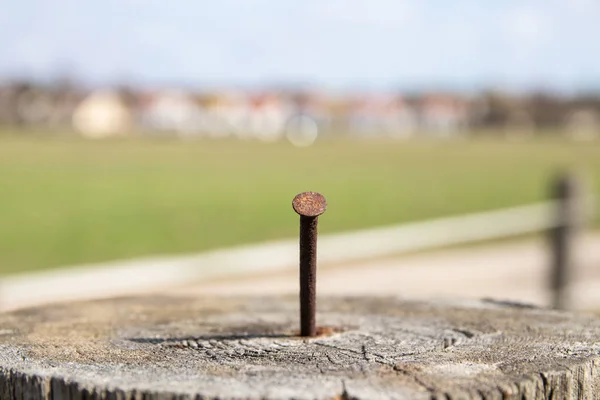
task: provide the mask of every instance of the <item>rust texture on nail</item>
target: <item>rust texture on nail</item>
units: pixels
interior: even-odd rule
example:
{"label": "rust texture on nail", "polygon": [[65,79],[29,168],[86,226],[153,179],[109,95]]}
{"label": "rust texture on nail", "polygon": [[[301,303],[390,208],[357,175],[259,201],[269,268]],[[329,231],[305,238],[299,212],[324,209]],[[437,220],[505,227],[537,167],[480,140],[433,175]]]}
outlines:
{"label": "rust texture on nail", "polygon": [[315,192],[305,192],[297,195],[293,200],[292,204],[295,211],[302,216],[311,217],[315,217],[320,215],[324,213],[326,209],[327,205],[325,197],[319,193]]}
{"label": "rust texture on nail", "polygon": [[300,314],[301,336],[306,336],[313,337],[317,335],[316,320],[316,285],[317,251],[318,216],[324,212],[326,208],[326,200],[321,194],[313,192],[305,192],[296,196],[293,201],[293,208],[300,216]]}
{"label": "rust texture on nail", "polygon": [[317,231],[318,217],[301,217],[300,238],[300,296],[301,336],[316,336],[316,270],[317,248]]}

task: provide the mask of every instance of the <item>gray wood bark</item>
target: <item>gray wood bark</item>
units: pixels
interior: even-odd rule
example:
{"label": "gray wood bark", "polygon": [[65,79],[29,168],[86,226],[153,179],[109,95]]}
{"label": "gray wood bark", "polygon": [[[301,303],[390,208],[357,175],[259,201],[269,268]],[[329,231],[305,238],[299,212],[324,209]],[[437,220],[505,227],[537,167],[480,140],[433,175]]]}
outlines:
{"label": "gray wood bark", "polygon": [[600,399],[600,320],[595,317],[491,301],[464,302],[458,301],[415,302],[389,298],[328,298],[319,300],[317,324],[327,328],[322,336],[311,339],[298,338],[298,311],[297,298],[211,298],[138,297],[48,306],[0,315],[0,399],[164,399],[289,399]]}

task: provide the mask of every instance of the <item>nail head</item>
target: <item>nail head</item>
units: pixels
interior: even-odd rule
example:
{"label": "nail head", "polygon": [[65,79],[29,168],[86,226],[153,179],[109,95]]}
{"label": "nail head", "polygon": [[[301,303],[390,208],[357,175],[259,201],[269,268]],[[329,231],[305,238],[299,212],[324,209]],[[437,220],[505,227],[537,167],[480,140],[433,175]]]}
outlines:
{"label": "nail head", "polygon": [[295,212],[302,216],[310,217],[314,217],[318,216],[322,214],[326,211],[327,203],[325,197],[319,193],[315,192],[304,192],[297,195],[293,200],[292,204]]}

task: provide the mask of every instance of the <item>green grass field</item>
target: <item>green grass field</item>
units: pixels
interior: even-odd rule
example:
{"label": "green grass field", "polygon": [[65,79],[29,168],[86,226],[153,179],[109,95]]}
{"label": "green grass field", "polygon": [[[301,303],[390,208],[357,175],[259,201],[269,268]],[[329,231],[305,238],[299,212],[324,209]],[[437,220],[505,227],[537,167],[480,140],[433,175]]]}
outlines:
{"label": "green grass field", "polygon": [[600,144],[542,141],[513,143],[497,141],[395,142],[379,140],[323,141],[309,148],[295,148],[287,143],[268,144],[236,141],[116,140],[94,142],[70,138],[0,136],[0,274],[75,264],[155,254],[193,252],[217,247],[289,237],[297,235],[298,221],[290,202],[296,193],[307,190],[321,191],[328,198],[329,208],[319,224],[322,233],[404,222],[530,203],[546,198],[550,176],[562,168],[570,168],[581,172],[595,188],[600,188]]}

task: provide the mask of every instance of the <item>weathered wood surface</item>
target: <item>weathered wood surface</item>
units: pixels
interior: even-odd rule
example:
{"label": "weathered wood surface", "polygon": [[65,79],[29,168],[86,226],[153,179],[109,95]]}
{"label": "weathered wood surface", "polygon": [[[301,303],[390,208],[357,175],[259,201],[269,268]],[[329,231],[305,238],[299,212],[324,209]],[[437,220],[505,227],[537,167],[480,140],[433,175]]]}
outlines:
{"label": "weathered wood surface", "polygon": [[370,399],[600,399],[600,320],[594,317],[488,301],[468,302],[412,302],[395,299],[357,298],[326,298],[319,301],[318,325],[333,328],[333,333],[307,340],[294,336],[298,329],[298,307],[296,298],[203,298],[140,297],[50,306],[0,315],[0,399],[168,399],[231,398],[313,399],[349,398]]}

